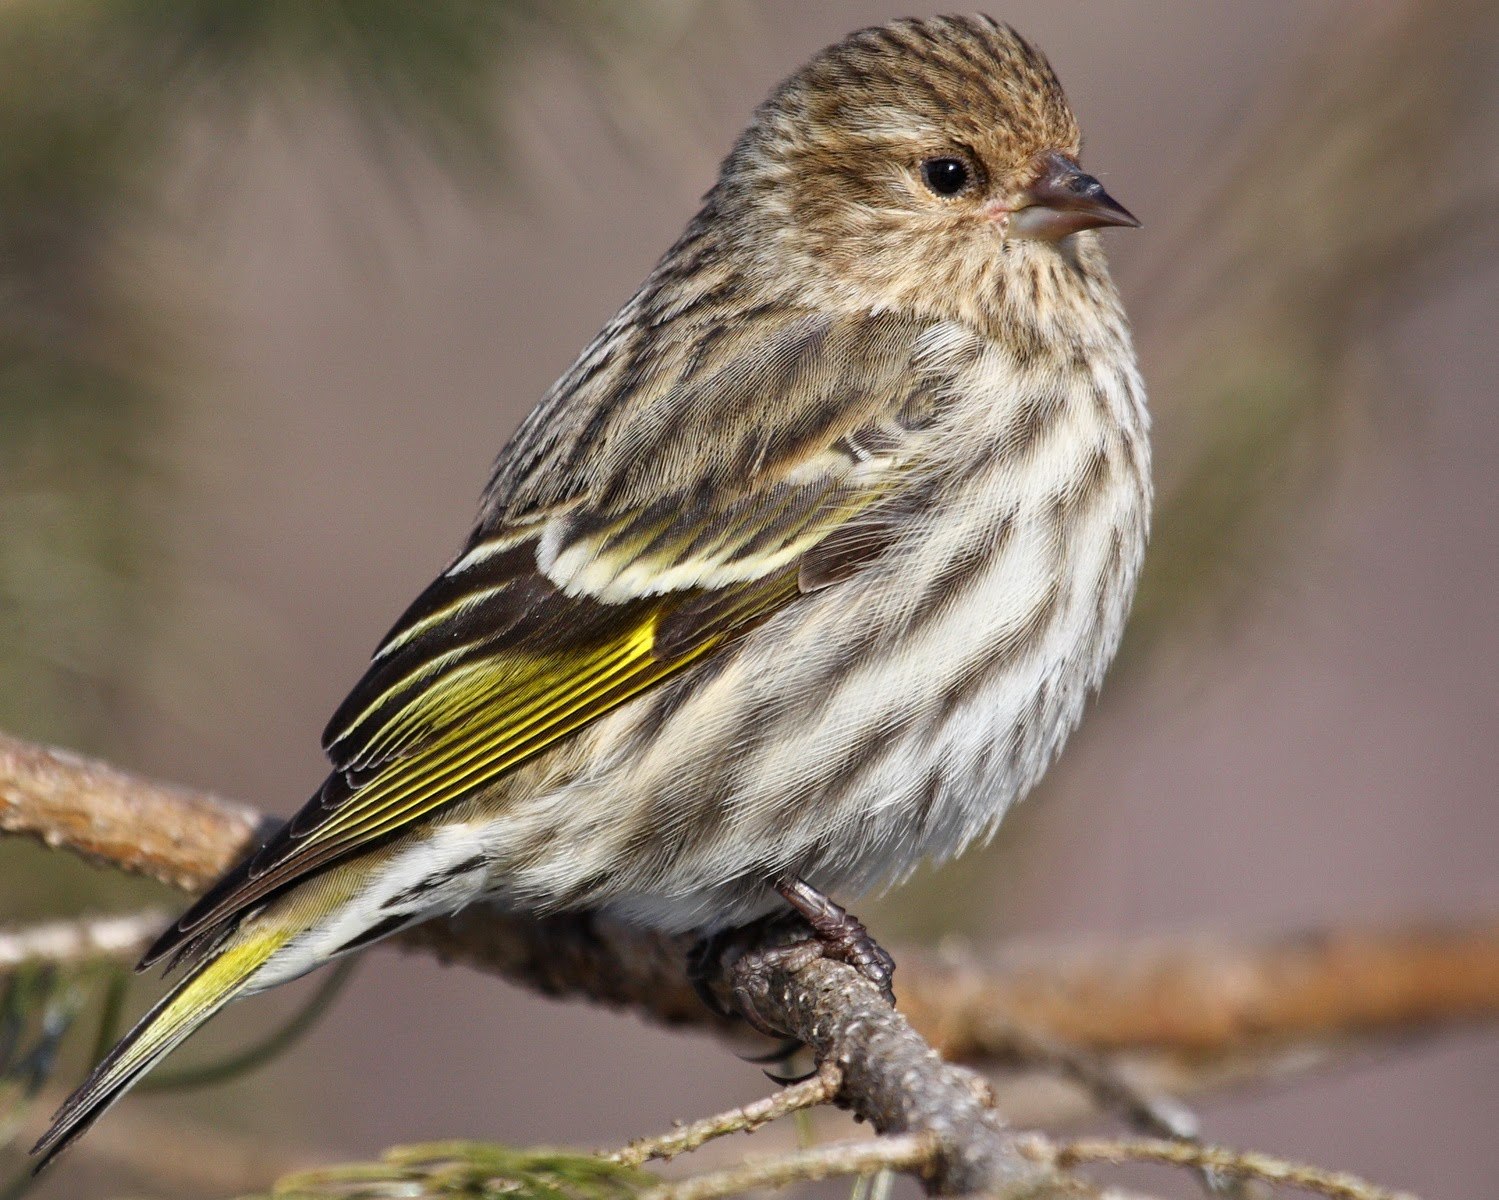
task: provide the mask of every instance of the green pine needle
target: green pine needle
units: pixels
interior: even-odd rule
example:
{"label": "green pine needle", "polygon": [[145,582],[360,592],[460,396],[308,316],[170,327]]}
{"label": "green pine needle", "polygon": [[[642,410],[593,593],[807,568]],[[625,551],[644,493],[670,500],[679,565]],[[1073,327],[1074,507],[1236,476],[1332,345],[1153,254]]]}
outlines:
{"label": "green pine needle", "polygon": [[650,1173],[593,1156],[564,1150],[522,1149],[484,1142],[448,1141],[392,1148],[376,1163],[347,1164],[301,1172],[281,1179],[269,1194],[252,1200],[500,1200],[631,1200],[659,1181]]}

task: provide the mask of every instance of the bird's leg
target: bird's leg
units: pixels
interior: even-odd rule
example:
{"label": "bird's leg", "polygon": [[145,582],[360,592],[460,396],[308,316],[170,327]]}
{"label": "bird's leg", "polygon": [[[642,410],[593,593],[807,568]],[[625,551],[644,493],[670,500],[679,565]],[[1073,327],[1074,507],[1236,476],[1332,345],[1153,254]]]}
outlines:
{"label": "bird's leg", "polygon": [[[772,966],[795,967],[821,955],[845,962],[878,986],[893,1007],[895,1001],[890,987],[895,965],[891,957],[873,940],[861,922],[817,889],[792,876],[772,884],[794,912],[773,914],[745,926],[708,935],[689,952],[688,971],[692,984],[709,1008],[721,1015],[739,1015],[758,1031],[778,1040],[777,1048],[763,1058],[769,1061],[783,1061],[800,1045],[761,1017],[756,1006],[754,981]],[[713,984],[727,978],[733,1007],[724,1003]],[[772,1075],[781,1082],[796,1082],[797,1078],[785,1079]]]}
{"label": "bird's leg", "polygon": [[[715,988],[715,983],[731,974],[731,965],[745,960],[767,965],[772,961],[781,961],[787,953],[802,955],[821,953],[820,948],[807,938],[800,922],[790,914],[778,913],[753,922],[746,926],[721,930],[703,937],[687,953],[687,971],[689,982],[709,1010],[722,1017],[744,1019],[759,1032],[774,1040],[775,1046],[763,1054],[740,1056],[757,1065],[784,1063],[802,1048],[802,1043],[767,1024],[761,1019],[750,996],[738,984],[730,988],[734,1003],[726,1003]],[[767,1071],[767,1075],[779,1082],[797,1082],[795,1077],[787,1079]]]}
{"label": "bird's leg", "polygon": [[893,1007],[896,1001],[891,987],[895,966],[894,960],[872,937],[858,919],[827,896],[801,879],[788,877],[775,884],[775,888],[799,915],[806,921],[825,954],[851,966],[867,979],[878,986]]}

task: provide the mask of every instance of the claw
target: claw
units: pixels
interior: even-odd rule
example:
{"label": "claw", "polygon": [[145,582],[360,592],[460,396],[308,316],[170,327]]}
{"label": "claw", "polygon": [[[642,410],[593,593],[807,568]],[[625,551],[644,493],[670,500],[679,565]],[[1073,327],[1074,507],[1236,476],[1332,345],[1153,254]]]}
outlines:
{"label": "claw", "polygon": [[804,1043],[794,1038],[784,1038],[770,1051],[755,1055],[740,1055],[741,1060],[754,1065],[763,1065],[780,1063],[784,1062],[804,1047]]}
{"label": "claw", "polygon": [[818,1069],[814,1067],[802,1075],[782,1076],[767,1069],[763,1072],[767,1079],[780,1085],[789,1086],[805,1082],[818,1075]]}
{"label": "claw", "polygon": [[721,931],[703,938],[694,945],[688,954],[687,971],[688,979],[694,991],[707,1008],[716,1015],[726,1019],[733,1019],[739,1015],[723,1004],[711,986],[711,980],[717,968],[730,931]]}
{"label": "claw", "polygon": [[[741,1017],[753,1028],[777,1041],[777,1049],[746,1060],[758,1063],[781,1061],[802,1044],[763,1020],[757,1009],[755,979],[764,980],[760,972],[774,962],[794,971],[819,954],[846,963],[876,985],[892,1008],[896,1002],[891,986],[895,965],[889,954],[875,942],[861,922],[822,893],[800,879],[788,878],[774,885],[797,915],[772,916],[739,929],[722,930],[703,937],[688,951],[688,978],[700,999],[714,1013],[727,1018]],[[733,1002],[727,1006],[711,986],[724,972],[724,958],[737,947],[732,959],[740,965],[728,972],[732,980]],[[769,1076],[781,1083],[800,1082],[800,1078]],[[810,938],[800,929],[803,921],[810,927]]]}

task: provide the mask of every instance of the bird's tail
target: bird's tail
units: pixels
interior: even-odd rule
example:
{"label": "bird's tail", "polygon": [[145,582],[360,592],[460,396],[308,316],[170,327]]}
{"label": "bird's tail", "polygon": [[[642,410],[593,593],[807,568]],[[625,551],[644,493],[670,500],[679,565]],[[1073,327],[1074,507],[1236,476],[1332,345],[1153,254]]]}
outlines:
{"label": "bird's tail", "polygon": [[271,957],[295,935],[297,929],[248,922],[198,964],[108,1053],[86,1080],[60,1107],[51,1125],[32,1150],[39,1158],[33,1169],[40,1172],[161,1059],[228,1002],[242,992]]}

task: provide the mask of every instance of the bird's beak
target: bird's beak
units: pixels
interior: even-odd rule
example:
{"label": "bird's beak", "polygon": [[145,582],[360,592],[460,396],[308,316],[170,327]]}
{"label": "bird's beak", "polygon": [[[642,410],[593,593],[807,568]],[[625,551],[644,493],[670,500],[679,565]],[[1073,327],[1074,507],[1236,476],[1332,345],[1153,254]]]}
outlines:
{"label": "bird's beak", "polygon": [[1081,230],[1109,226],[1139,227],[1140,223],[1131,213],[1111,197],[1096,178],[1084,172],[1072,157],[1052,150],[1039,157],[1039,175],[1024,191],[1010,218],[1009,231],[1013,236],[1049,241],[1054,241]]}

